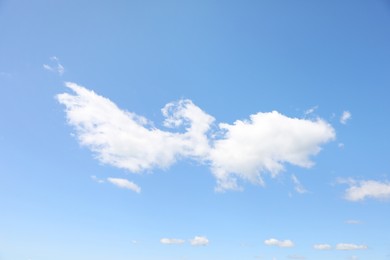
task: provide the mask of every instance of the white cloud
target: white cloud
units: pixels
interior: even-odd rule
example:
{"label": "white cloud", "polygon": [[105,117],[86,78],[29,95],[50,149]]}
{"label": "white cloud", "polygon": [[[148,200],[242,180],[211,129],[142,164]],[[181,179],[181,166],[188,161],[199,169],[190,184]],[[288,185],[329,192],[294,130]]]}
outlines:
{"label": "white cloud", "polygon": [[203,111],[189,100],[182,100],[168,104],[161,110],[165,118],[164,125],[177,131],[164,131],[154,127],[147,119],[131,112],[121,110],[110,100],[74,83],[66,83],[67,87],[74,91],[74,95],[67,93],[57,95],[58,101],[66,106],[66,113],[69,124],[75,127],[79,142],[93,151],[99,161],[134,172],[140,172],[156,168],[166,169],[180,158],[190,158],[203,163],[209,165],[217,181],[217,190],[240,189],[237,181],[242,180],[259,184],[263,183],[261,175],[269,172],[273,177],[284,170],[285,163],[307,168],[313,165],[310,157],[319,153],[321,145],[334,139],[335,135],[334,129],[327,123],[321,119],[311,120],[287,117],[275,111],[268,113],[259,113],[251,115],[249,120],[238,120],[231,125],[226,123],[218,124],[220,132],[210,133],[211,125],[215,119]]}
{"label": "white cloud", "polygon": [[307,191],[300,182],[297,177],[293,174],[291,177],[292,180],[295,186],[295,191],[301,194],[306,193]]}
{"label": "white cloud", "polygon": [[48,71],[58,73],[60,76],[64,74],[65,70],[65,69],[61,63],[60,63],[58,58],[55,56],[53,56],[49,59],[54,63],[56,63],[52,66],[51,66],[47,64],[43,64],[43,68]]}
{"label": "white cloud", "polygon": [[206,237],[202,236],[195,236],[194,238],[190,240],[190,244],[193,246],[207,246],[209,244],[209,240]]}
{"label": "white cloud", "polygon": [[161,240],[160,238],[160,243],[165,244],[170,244],[168,245],[177,244],[184,244],[185,242],[186,241],[182,239],[170,238],[162,238]]}
{"label": "white cloud", "polygon": [[141,188],[136,184],[127,180],[128,179],[116,178],[107,178],[107,181],[121,188],[128,189],[133,191],[139,193],[141,192]]}
{"label": "white cloud", "polygon": [[253,183],[263,184],[261,173],[268,172],[273,176],[284,170],[284,163],[288,163],[299,166],[309,168],[314,164],[309,157],[316,154],[320,151],[320,144],[332,140],[335,136],[333,128],[325,122],[319,119],[315,121],[287,117],[275,111],[268,113],[258,113],[250,116],[250,120],[244,121],[238,120],[232,125],[223,123],[219,124],[220,128],[226,131],[223,138],[215,141],[214,149],[210,152],[210,156],[212,164],[212,170],[217,179],[218,187],[220,190],[229,189],[237,189],[241,188],[237,184],[237,178],[249,181]]}
{"label": "white cloud", "polygon": [[133,113],[121,110],[109,100],[73,83],[66,83],[66,86],[75,91],[76,95],[65,93],[57,96],[59,102],[65,105],[69,124],[75,126],[78,138],[81,144],[86,146],[92,150],[100,161],[133,172],[139,172],[157,167],[166,168],[175,162],[178,157],[185,157],[202,158],[206,157],[209,150],[208,138],[205,133],[209,128],[213,118],[205,113],[188,100],[183,100],[176,103],[170,103],[163,110],[167,117],[165,125],[182,124],[187,128],[185,133],[176,133],[164,131],[154,128],[148,120]]}
{"label": "white cloud", "polygon": [[265,240],[264,243],[265,244],[269,246],[288,247],[293,247],[294,245],[294,243],[290,240],[279,240],[272,238],[271,239]]}
{"label": "white cloud", "polygon": [[368,248],[366,245],[360,245],[344,243],[340,243],[336,245],[336,249],[339,250],[364,250]]}
{"label": "white cloud", "polygon": [[348,111],[344,111],[340,118],[340,123],[345,124],[346,124],[348,120],[350,120],[352,116],[350,112]]}
{"label": "white cloud", "polygon": [[313,247],[314,249],[319,250],[329,250],[333,247],[331,245],[327,244],[314,244]]}
{"label": "white cloud", "polygon": [[349,178],[351,179],[339,179],[338,182],[341,183],[347,183],[350,187],[346,190],[345,195],[345,199],[352,201],[359,201],[363,200],[367,198],[380,199],[390,199],[390,182],[384,181],[386,182],[382,182],[371,180],[367,180],[359,181]]}

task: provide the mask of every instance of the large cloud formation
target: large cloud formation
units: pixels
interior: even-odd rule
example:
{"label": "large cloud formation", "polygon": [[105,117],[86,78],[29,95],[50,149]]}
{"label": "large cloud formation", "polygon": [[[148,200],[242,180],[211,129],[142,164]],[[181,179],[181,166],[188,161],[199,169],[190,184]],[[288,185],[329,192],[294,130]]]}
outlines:
{"label": "large cloud formation", "polygon": [[187,99],[169,103],[161,110],[165,118],[164,126],[173,129],[184,128],[184,131],[165,131],[157,128],[147,119],[134,113],[120,109],[111,101],[82,86],[69,82],[65,85],[72,90],[75,94],[65,93],[57,95],[57,100],[66,107],[66,114],[69,124],[74,126],[79,142],[90,149],[101,162],[133,172],[140,172],[156,168],[167,168],[181,158],[188,158],[208,164],[217,181],[217,190],[240,189],[237,180],[243,180],[259,184],[263,184],[262,175],[269,172],[273,177],[284,170],[285,163],[307,168],[312,166],[311,156],[318,154],[321,149],[321,145],[334,139],[335,132],[331,125],[321,119],[312,120],[287,117],[275,111],[267,113],[259,113],[251,115],[249,120],[237,120],[232,124],[220,123],[216,132],[210,131],[215,119],[196,106],[192,101]]}

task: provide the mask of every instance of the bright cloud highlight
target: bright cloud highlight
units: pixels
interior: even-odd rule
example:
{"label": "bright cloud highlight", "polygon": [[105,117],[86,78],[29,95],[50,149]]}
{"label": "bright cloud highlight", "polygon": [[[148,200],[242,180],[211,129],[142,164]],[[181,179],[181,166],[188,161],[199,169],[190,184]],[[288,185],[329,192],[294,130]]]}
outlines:
{"label": "bright cloud highlight", "polygon": [[272,238],[271,239],[265,240],[264,243],[265,244],[269,246],[286,247],[293,247],[294,245],[294,243],[290,240],[279,240]]}
{"label": "bright cloud highlight", "polygon": [[217,181],[217,190],[240,189],[239,180],[247,181],[257,184],[263,184],[262,174],[268,173],[274,177],[284,170],[284,164],[288,163],[297,166],[308,168],[314,165],[310,158],[319,153],[322,145],[335,138],[335,131],[329,124],[321,119],[312,120],[287,117],[275,111],[267,113],[259,113],[251,115],[249,120],[237,120],[233,124],[219,123],[217,132],[211,133],[211,127],[215,119],[196,106],[191,100],[185,100],[169,103],[162,109],[162,113],[165,117],[164,126],[178,131],[165,131],[157,128],[145,118],[134,113],[122,110],[107,98],[98,95],[94,92],[76,84],[67,82],[66,86],[76,94],[65,93],[57,95],[58,101],[66,107],[66,113],[69,124],[75,127],[77,137],[80,143],[93,151],[98,160],[104,163],[133,172],[140,172],[156,168],[166,169],[181,158],[189,158],[210,166],[211,170]]}

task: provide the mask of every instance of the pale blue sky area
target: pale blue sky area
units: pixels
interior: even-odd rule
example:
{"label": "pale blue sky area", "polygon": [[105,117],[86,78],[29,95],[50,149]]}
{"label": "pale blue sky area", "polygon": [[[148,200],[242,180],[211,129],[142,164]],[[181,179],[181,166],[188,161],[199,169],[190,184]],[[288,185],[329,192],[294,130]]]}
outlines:
{"label": "pale blue sky area", "polygon": [[129,260],[226,260],[248,259],[379,260],[390,259],[390,54],[390,2],[386,0],[273,1],[97,1],[51,0],[23,1],[0,0],[0,260]]}

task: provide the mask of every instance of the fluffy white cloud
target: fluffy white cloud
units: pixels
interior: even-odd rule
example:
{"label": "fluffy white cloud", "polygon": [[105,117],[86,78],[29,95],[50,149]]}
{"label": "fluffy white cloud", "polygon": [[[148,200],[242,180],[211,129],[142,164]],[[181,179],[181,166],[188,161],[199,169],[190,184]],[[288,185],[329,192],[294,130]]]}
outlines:
{"label": "fluffy white cloud", "polygon": [[295,186],[295,191],[302,194],[307,192],[307,191],[303,186],[295,175],[292,175],[291,178]]}
{"label": "fluffy white cloud", "polygon": [[352,179],[339,179],[338,182],[341,183],[347,183],[350,187],[346,190],[345,195],[345,199],[352,201],[359,201],[363,200],[367,198],[380,199],[390,199],[390,182],[382,182],[371,180],[367,180],[359,181]]}
{"label": "fluffy white cloud", "polygon": [[207,246],[209,244],[209,240],[206,237],[202,236],[195,236],[194,238],[190,240],[190,244],[193,246]]}
{"label": "fluffy white cloud", "polygon": [[346,124],[348,120],[350,120],[352,116],[350,112],[348,111],[344,111],[340,118],[340,123],[345,124]]}
{"label": "fluffy white cloud", "polygon": [[329,250],[333,247],[331,245],[327,244],[314,244],[313,247],[314,249],[319,250]]}
{"label": "fluffy white cloud", "polygon": [[360,245],[345,243],[340,243],[336,245],[336,249],[339,250],[364,250],[368,248],[366,245]]}
{"label": "fluffy white cloud", "polygon": [[56,56],[52,56],[51,58],[50,56],[50,60],[56,64],[53,66],[51,66],[47,64],[43,64],[43,68],[46,70],[57,73],[60,75],[63,75],[65,71],[65,69],[61,63],[60,63],[58,58]]}
{"label": "fluffy white cloud", "polygon": [[73,83],[66,83],[66,86],[73,90],[77,95],[64,93],[57,96],[58,101],[66,106],[66,111],[69,124],[74,125],[80,143],[90,148],[101,162],[105,163],[134,172],[138,172],[156,167],[166,168],[175,162],[178,157],[183,156],[198,158],[206,157],[209,150],[208,139],[205,134],[214,119],[202,111],[189,100],[183,100],[177,103],[170,103],[163,110],[167,118],[165,124],[173,126],[186,125],[186,133],[175,133],[164,131],[154,128],[148,120],[133,113],[121,110],[109,100],[85,88]]}
{"label": "fluffy white cloud", "polygon": [[170,238],[162,238],[161,240],[160,238],[160,243],[165,244],[170,244],[168,245],[175,244],[184,244],[185,242],[186,241],[182,239]]}
{"label": "fluffy white cloud", "polygon": [[294,245],[294,243],[290,240],[279,240],[272,238],[271,239],[265,240],[264,243],[265,244],[269,246],[288,247],[293,247]]}
{"label": "fluffy white cloud", "polygon": [[258,113],[250,116],[250,120],[244,121],[238,120],[232,125],[223,123],[218,126],[225,131],[223,138],[215,141],[214,149],[210,152],[210,156],[212,164],[212,170],[217,179],[218,187],[222,189],[238,189],[237,182],[237,178],[260,184],[264,183],[260,175],[264,172],[269,172],[273,176],[284,170],[283,163],[287,163],[308,168],[314,164],[309,157],[316,154],[321,150],[319,145],[333,139],[335,135],[333,128],[323,120],[319,119],[315,121],[295,118],[290,118],[275,111],[268,113]]}
{"label": "fluffy white cloud", "polygon": [[128,189],[133,191],[139,193],[141,192],[141,188],[136,184],[127,180],[128,179],[116,178],[107,178],[107,181],[121,188]]}
{"label": "fluffy white cloud", "polygon": [[335,138],[334,129],[327,123],[321,119],[311,120],[287,117],[275,111],[268,113],[258,113],[250,116],[249,120],[238,120],[232,124],[223,123],[219,124],[219,131],[212,133],[210,131],[214,118],[203,111],[189,100],[182,100],[168,104],[161,110],[165,117],[164,126],[172,128],[177,131],[164,131],[157,128],[145,118],[131,112],[121,110],[110,100],[74,83],[66,83],[67,87],[71,89],[75,94],[64,93],[57,95],[58,101],[66,106],[66,113],[69,124],[75,127],[79,142],[93,151],[99,161],[134,172],[140,172],[156,168],[167,168],[181,158],[190,158],[209,165],[217,181],[217,190],[240,189],[237,181],[242,180],[259,184],[263,184],[262,174],[269,173],[274,176],[284,170],[284,164],[287,163],[302,167],[310,167],[314,163],[309,159],[321,150],[321,145]]}

